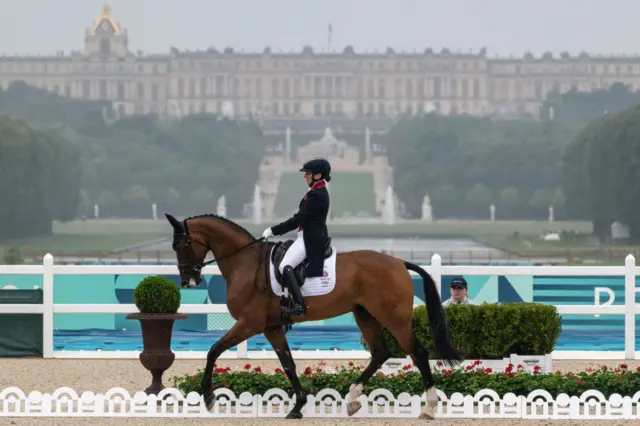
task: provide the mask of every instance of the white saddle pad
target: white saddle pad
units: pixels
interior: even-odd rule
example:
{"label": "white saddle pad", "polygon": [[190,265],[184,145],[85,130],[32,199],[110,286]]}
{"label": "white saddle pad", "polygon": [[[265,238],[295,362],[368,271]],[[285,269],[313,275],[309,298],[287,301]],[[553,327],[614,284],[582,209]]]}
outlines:
{"label": "white saddle pad", "polygon": [[[324,271],[322,277],[317,277],[305,278],[304,284],[301,288],[303,297],[310,296],[317,296],[329,294],[335,288],[336,278],[336,258],[337,252],[335,247],[332,247],[332,253],[330,257],[324,260]],[[275,269],[273,263],[270,259],[270,279],[273,292],[278,296],[282,296],[284,293],[282,285],[276,281]],[[271,253],[269,257],[271,260]]]}

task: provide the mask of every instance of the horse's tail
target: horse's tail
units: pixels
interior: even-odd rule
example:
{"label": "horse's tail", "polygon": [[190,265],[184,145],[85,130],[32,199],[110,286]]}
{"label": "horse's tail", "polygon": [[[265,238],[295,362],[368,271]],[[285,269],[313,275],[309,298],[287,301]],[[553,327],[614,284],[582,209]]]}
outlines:
{"label": "horse's tail", "polygon": [[432,335],[433,336],[436,350],[441,357],[448,365],[453,366],[458,364],[462,359],[462,357],[452,343],[450,337],[446,322],[445,314],[436,285],[432,277],[422,268],[410,262],[405,261],[404,263],[407,270],[415,272],[421,276],[423,280],[426,307]]}

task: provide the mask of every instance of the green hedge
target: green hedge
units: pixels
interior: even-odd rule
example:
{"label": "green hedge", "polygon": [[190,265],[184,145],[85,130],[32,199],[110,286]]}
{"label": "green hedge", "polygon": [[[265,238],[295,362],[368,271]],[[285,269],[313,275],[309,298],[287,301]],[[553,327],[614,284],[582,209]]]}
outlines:
{"label": "green hedge", "polygon": [[[466,359],[503,359],[511,354],[526,355],[544,355],[553,351],[561,331],[561,318],[554,306],[531,303],[519,303],[493,304],[485,303],[481,305],[451,305],[444,308],[452,341]],[[414,330],[422,344],[427,348],[432,359],[437,359],[429,326],[428,314],[424,305],[414,309]],[[408,356],[389,331],[385,329],[385,338],[394,358],[403,358]],[[363,345],[368,349],[366,342],[361,338]]]}

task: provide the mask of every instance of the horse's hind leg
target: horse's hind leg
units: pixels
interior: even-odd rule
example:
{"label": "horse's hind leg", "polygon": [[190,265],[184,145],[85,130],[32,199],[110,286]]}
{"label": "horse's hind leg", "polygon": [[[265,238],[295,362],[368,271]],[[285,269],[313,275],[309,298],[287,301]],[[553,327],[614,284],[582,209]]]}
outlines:
{"label": "horse's hind leg", "polygon": [[347,408],[348,415],[351,416],[357,412],[361,407],[359,399],[363,388],[374,374],[385,361],[389,359],[391,353],[386,344],[384,337],[383,329],[379,322],[362,306],[357,306],[354,312],[354,316],[372,355],[370,363],[351,386],[347,398],[348,403]]}
{"label": "horse's hind leg", "polygon": [[301,410],[307,402],[307,394],[302,387],[296,372],[296,367],[285,335],[280,326],[277,326],[264,331],[265,336],[272,346],[278,357],[285,373],[291,382],[296,398],[296,402],[294,406],[286,417],[289,419],[300,419],[303,417]]}
{"label": "horse's hind leg", "polygon": [[419,417],[431,420],[435,419],[434,408],[437,402],[437,397],[435,391],[435,380],[430,369],[428,352],[419,341],[412,328],[412,321],[401,325],[395,325],[391,326],[387,325],[387,327],[397,340],[402,347],[411,357],[418,370],[420,371],[427,396],[427,405]]}

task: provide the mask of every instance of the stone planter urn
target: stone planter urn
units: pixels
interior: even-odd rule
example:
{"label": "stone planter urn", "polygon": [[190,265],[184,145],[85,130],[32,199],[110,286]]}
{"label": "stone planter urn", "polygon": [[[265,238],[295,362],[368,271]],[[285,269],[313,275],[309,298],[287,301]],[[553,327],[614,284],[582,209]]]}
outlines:
{"label": "stone planter urn", "polygon": [[134,291],[134,301],[140,312],[127,314],[126,319],[136,320],[140,321],[143,344],[143,350],[139,356],[140,362],[152,375],[152,383],[144,392],[156,395],[164,388],[162,377],[165,371],[171,367],[175,359],[175,355],[171,349],[171,341],[174,321],[188,319],[187,315],[181,314],[177,312],[180,306],[181,295],[178,286],[167,278],[159,276],[146,277],[140,282]]}
{"label": "stone planter urn", "polygon": [[139,356],[140,361],[145,368],[151,372],[152,376],[152,384],[144,391],[148,394],[152,394],[157,395],[164,387],[162,381],[162,377],[165,371],[171,367],[175,359],[175,355],[171,349],[171,340],[174,321],[179,320],[188,319],[186,315],[178,313],[170,314],[159,314],[131,313],[126,316],[126,319],[136,319],[140,321],[142,331],[143,349]]}

